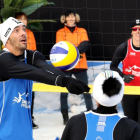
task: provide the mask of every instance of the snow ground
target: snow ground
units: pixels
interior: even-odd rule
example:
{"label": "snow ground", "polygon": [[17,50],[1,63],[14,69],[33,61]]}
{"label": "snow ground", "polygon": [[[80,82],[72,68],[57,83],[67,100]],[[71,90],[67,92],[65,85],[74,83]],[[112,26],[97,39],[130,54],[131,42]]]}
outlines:
{"label": "snow ground", "polygon": [[[62,134],[65,127],[65,125],[63,125],[63,121],[61,112],[59,111],[55,111],[51,113],[34,113],[35,120],[35,124],[39,125],[39,128],[33,130],[33,134],[34,140],[55,140],[56,137],[61,137]],[[71,109],[71,111],[73,111],[73,113],[71,112],[69,113],[69,117],[73,117],[71,116],[76,115],[86,110],[85,106],[72,106]]]}
{"label": "snow ground", "polygon": [[56,113],[46,114],[47,113],[36,114],[34,115],[35,119],[35,123],[40,126],[39,127],[38,129],[34,129],[33,132],[33,136],[34,140],[55,140],[56,137],[61,137],[63,131],[65,126],[64,127],[62,117],[60,112],[54,112]]}

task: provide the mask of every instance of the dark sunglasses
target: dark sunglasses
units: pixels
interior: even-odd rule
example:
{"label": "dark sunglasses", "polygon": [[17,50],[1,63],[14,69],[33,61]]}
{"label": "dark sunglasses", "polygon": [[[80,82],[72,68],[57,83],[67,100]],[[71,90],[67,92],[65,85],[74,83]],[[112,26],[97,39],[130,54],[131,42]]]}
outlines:
{"label": "dark sunglasses", "polygon": [[137,31],[138,28],[140,31],[140,27],[132,27],[132,29],[131,27],[132,31]]}

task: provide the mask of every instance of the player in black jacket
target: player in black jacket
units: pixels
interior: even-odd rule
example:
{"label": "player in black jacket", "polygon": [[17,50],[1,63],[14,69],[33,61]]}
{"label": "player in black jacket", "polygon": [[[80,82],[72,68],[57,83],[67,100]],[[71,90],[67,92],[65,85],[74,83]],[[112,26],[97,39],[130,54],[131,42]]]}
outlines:
{"label": "player in black jacket", "polygon": [[[111,70],[117,71],[124,80],[126,86],[140,86],[140,19],[136,19],[133,23],[132,21],[131,28],[132,32],[131,33],[132,37],[125,42],[120,45],[119,45],[114,54],[112,60],[110,67]],[[135,121],[137,121],[140,125],[140,108],[140,95],[134,95],[132,91],[131,95],[126,95],[125,93],[123,100],[122,99],[122,104],[124,112],[124,114]],[[122,68],[122,72],[118,67],[118,66],[121,61],[123,66]]]}
{"label": "player in black jacket", "polygon": [[59,86],[66,87],[70,93],[79,94],[89,91],[89,87],[85,83],[70,77],[66,77],[62,72],[46,63],[45,59],[43,55],[37,51],[32,51],[26,50],[27,44],[27,38],[25,25],[21,22],[14,18],[10,17],[4,23],[0,24],[0,38],[4,45],[4,50],[0,52],[0,115],[0,140],[33,140],[32,131],[32,127],[31,110],[30,110],[32,98],[32,81],[36,81],[41,82],[47,84]]}
{"label": "player in black jacket", "polygon": [[124,87],[124,83],[122,79],[117,72],[113,71],[106,71],[101,73],[96,77],[96,78],[94,82],[93,95],[93,97],[96,101],[98,106],[96,110],[83,113],[79,115],[73,116],[68,122],[64,130],[61,140],[140,140],[140,125],[134,121],[126,117],[119,114],[116,109],[116,105],[121,101],[123,97]]}
{"label": "player in black jacket", "polygon": [[[69,90],[70,93],[79,94],[80,94],[85,91],[89,91],[89,87],[87,85],[80,81],[73,78],[67,77],[62,72],[56,68],[46,63],[46,61],[44,57],[40,52],[36,51],[32,51],[26,50],[27,44],[27,38],[25,25],[19,21],[14,18],[10,18],[2,24],[0,25],[1,29],[0,34],[1,32],[0,37],[3,42],[5,49],[4,50],[0,52],[0,77],[1,81],[7,80],[11,78],[26,79],[41,82],[47,84],[65,87]],[[14,47],[8,47],[7,49],[6,45],[7,41],[11,43],[10,45],[15,45],[15,49]],[[10,34],[13,35],[13,33],[19,34],[15,36],[17,37],[13,37],[13,40],[9,39]],[[27,64],[22,62],[25,58],[25,52],[27,56]],[[10,25],[10,21],[15,21],[15,25]],[[9,25],[8,27],[4,27],[8,25]],[[17,47],[22,47],[20,48]]]}

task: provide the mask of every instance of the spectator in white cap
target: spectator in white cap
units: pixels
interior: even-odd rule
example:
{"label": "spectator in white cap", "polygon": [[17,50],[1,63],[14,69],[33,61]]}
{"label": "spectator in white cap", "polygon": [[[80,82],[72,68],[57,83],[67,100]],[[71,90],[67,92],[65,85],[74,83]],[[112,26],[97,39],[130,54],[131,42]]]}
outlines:
{"label": "spectator in white cap", "polygon": [[36,81],[41,82],[47,84],[61,86],[67,88],[69,92],[76,94],[80,94],[84,92],[88,92],[90,88],[84,83],[78,80],[74,79],[70,77],[66,77],[61,71],[46,63],[46,61],[43,55],[37,51],[26,50],[27,44],[27,37],[25,25],[20,21],[14,18],[10,17],[4,23],[0,24],[0,37],[5,47],[0,53],[0,140],[33,140],[32,131],[31,105],[32,97],[32,81]]}
{"label": "spectator in white cap", "polygon": [[122,100],[124,91],[124,84],[123,80],[119,74],[117,72],[108,70],[107,71],[101,72],[96,78],[93,85],[93,98],[96,100],[97,104],[97,109],[93,111],[89,111],[72,117],[68,122],[63,132],[61,140],[140,140],[140,125],[136,122],[126,117],[119,114],[116,109],[117,104]]}

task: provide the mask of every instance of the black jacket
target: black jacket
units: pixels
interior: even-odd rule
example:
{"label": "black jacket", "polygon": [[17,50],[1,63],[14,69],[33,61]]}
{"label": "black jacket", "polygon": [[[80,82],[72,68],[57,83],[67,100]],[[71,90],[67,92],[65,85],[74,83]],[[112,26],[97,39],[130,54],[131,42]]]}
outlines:
{"label": "black jacket", "polygon": [[[84,113],[77,115],[72,117],[69,121],[64,130],[61,140],[84,140],[86,136],[87,131],[87,127],[85,115]],[[121,118],[115,127],[113,132],[113,136],[114,140],[140,140],[140,125],[134,121],[125,117],[126,118]],[[107,107],[99,106],[94,112],[101,114],[110,114],[117,113],[117,109],[116,111],[115,107]]]}
{"label": "black jacket", "polygon": [[[65,76],[65,74],[56,68],[52,66],[47,63],[44,57],[40,52],[36,51],[27,50],[27,65],[24,61],[24,54],[20,55],[21,56],[16,56],[13,54],[4,50],[0,52],[0,81],[4,81],[9,79],[11,78],[22,79],[26,79],[41,82],[47,84],[53,85],[57,84],[55,82],[56,78],[58,75],[62,75]],[[57,82],[59,82],[58,79]]]}

